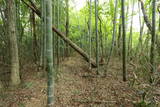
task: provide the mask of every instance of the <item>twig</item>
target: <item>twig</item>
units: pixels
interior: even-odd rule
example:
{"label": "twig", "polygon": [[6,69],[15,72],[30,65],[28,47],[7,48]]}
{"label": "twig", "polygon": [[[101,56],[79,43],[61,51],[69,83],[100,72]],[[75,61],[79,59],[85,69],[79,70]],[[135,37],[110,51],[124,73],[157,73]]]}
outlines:
{"label": "twig", "polygon": [[87,100],[83,99],[71,99],[75,102],[84,103],[94,103],[98,104],[107,103],[116,103],[116,101],[109,101],[97,100],[91,100],[85,99]]}

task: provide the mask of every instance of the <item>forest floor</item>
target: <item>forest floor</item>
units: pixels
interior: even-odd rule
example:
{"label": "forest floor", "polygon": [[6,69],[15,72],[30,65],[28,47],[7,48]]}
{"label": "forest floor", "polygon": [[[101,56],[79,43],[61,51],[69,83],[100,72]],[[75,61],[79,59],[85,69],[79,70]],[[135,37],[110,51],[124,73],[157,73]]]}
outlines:
{"label": "forest floor", "polygon": [[[133,103],[137,102],[141,100],[141,95],[139,94],[140,90],[143,85],[138,85],[134,87],[132,86],[130,81],[126,82],[122,82],[122,67],[121,63],[118,58],[112,58],[107,72],[105,77],[96,74],[94,68],[92,71],[88,69],[88,64],[84,61],[82,57],[75,55],[76,56],[67,58],[62,62],[58,71],[57,76],[55,87],[55,107],[133,107]],[[5,91],[1,91],[0,96],[0,107],[45,107],[47,98],[46,93],[47,95],[47,80],[45,76],[44,77],[42,72],[38,72],[32,67],[27,67],[23,69],[22,79],[23,77],[23,82],[21,86],[15,89],[6,89]],[[156,93],[154,97],[156,102],[160,102],[160,91],[156,91]],[[128,70],[129,77],[133,77],[133,74],[130,72],[134,69],[131,65]],[[105,67],[106,66],[100,67],[100,71],[104,71]],[[160,90],[160,85],[157,85],[155,89]]]}

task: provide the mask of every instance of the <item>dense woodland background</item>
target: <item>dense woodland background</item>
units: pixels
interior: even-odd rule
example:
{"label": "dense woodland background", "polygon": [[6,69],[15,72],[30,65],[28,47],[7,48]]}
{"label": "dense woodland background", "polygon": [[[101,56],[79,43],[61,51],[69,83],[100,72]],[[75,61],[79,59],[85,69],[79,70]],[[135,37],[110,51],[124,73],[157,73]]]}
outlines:
{"label": "dense woodland background", "polygon": [[49,107],[62,107],[66,106],[71,107],[91,107],[117,107],[121,106],[128,107],[160,107],[160,40],[159,36],[160,28],[160,4],[158,0],[85,0],[85,4],[82,8],[78,8],[76,4],[77,0],[0,0],[0,91],[0,107],[43,107],[47,105]]}

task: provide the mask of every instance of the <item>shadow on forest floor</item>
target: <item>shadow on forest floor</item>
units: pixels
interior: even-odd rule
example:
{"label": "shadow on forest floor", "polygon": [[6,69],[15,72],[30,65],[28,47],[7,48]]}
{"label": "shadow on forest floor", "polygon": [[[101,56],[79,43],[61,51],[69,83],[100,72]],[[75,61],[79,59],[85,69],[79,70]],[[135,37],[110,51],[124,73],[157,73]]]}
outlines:
{"label": "shadow on forest floor", "polygon": [[[140,101],[141,99],[141,95],[137,93],[139,93],[139,89],[140,85],[135,87],[130,86],[130,82],[123,82],[122,79],[121,61],[115,58],[112,58],[110,65],[105,77],[103,77],[96,75],[96,73],[94,69],[92,71],[88,69],[88,65],[80,56],[76,55],[76,57],[71,57],[67,58],[62,62],[58,71],[57,76],[55,88],[55,94],[56,98],[55,107],[121,107],[119,106],[126,107],[132,107],[134,102]],[[47,85],[47,81],[45,77],[42,72],[36,72],[34,68],[28,68],[30,69],[25,69],[23,72],[23,82],[21,86],[16,89],[6,89],[6,91],[2,91],[0,94],[0,107],[45,107],[47,98],[46,95]],[[157,102],[160,102],[160,96],[158,93],[157,96],[154,96]],[[131,72],[133,68],[129,67],[129,74],[128,72],[129,77],[133,77],[132,76]],[[100,68],[100,71],[104,71],[105,67],[104,65],[103,68]],[[160,86],[157,86],[156,89],[160,91]]]}

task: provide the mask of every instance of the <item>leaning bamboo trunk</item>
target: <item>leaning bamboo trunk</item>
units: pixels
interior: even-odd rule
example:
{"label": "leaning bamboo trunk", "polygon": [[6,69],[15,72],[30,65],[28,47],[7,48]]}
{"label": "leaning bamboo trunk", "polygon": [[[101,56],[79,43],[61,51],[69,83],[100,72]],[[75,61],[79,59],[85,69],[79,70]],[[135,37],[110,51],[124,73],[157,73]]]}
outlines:
{"label": "leaning bamboo trunk", "polygon": [[[67,43],[76,51],[82,56],[84,57],[87,62],[89,62],[89,58],[90,59],[88,54],[85,52],[79,47],[69,39],[62,33],[59,31],[58,31],[53,25],[52,30],[55,32]],[[92,59],[91,58],[91,63],[93,67],[96,67],[96,64],[94,60]]]}
{"label": "leaning bamboo trunk", "polygon": [[[84,51],[78,46],[68,38],[61,32],[56,28],[53,26],[52,25],[52,30],[57,33],[58,37],[59,36],[70,46],[77,52],[78,52],[88,63],[90,59],[88,54]],[[32,5],[27,4],[24,0],[20,0],[25,4],[31,9],[40,17],[41,17],[41,13],[32,2]],[[91,58],[91,63],[93,67],[97,67],[96,62],[92,59]]]}

